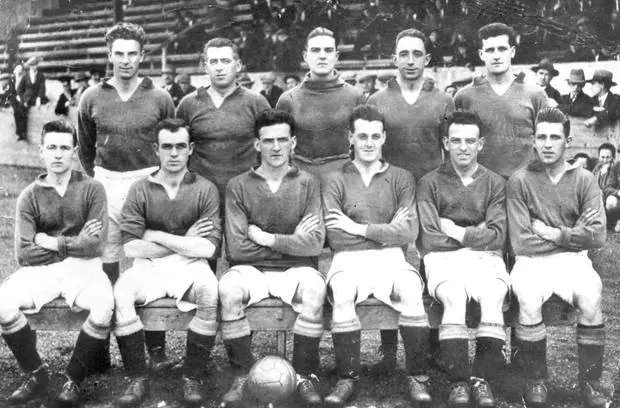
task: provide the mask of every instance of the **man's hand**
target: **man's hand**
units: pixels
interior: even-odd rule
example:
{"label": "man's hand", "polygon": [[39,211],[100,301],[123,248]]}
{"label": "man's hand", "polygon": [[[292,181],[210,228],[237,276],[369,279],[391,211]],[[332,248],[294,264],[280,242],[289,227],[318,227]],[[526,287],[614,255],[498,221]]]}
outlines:
{"label": "man's hand", "polygon": [[213,230],[213,222],[208,218],[203,218],[196,221],[188,230],[185,235],[187,237],[192,236],[205,238],[209,236]]}
{"label": "man's hand", "polygon": [[446,235],[451,236],[450,234],[456,226],[456,224],[451,220],[447,218],[440,218],[440,225],[441,229]]}
{"label": "man's hand", "polygon": [[406,207],[401,207],[403,208],[399,208],[393,217],[391,221],[392,224],[394,224],[402,222],[407,220],[410,216],[409,209]]}
{"label": "man's hand", "polygon": [[557,106],[559,105],[558,103],[555,99],[551,98],[548,98],[547,101],[547,106],[551,108],[559,107]]}
{"label": "man's hand", "polygon": [[317,216],[310,214],[304,216],[298,224],[295,229],[295,234],[308,234],[314,231],[318,227],[319,223],[319,219]]}
{"label": "man's hand", "polygon": [[48,235],[44,233],[37,233],[34,238],[34,241],[36,245],[48,250],[58,251],[58,242],[57,238]]}
{"label": "man's hand", "polygon": [[477,225],[476,224],[476,228],[482,229],[486,229],[487,228],[486,221],[483,221]]}
{"label": "man's hand", "polygon": [[556,243],[560,240],[561,233],[561,229],[551,227],[547,225],[543,222],[537,219],[532,219],[532,229],[535,234],[539,236],[543,239]]}
{"label": "man's hand", "polygon": [[80,232],[79,236],[90,236],[94,237],[98,236],[101,232],[103,225],[101,221],[94,219],[86,222]]}
{"label": "man's hand", "polygon": [[587,127],[591,127],[595,125],[597,121],[597,117],[592,117],[584,121],[584,125]]}
{"label": "man's hand", "polygon": [[578,219],[575,224],[575,226],[580,225],[587,225],[591,223],[598,214],[598,209],[588,208],[582,213]]}
{"label": "man's hand", "polygon": [[275,242],[275,235],[269,233],[262,230],[255,225],[248,225],[248,235],[249,239],[259,245],[271,248]]}
{"label": "man's hand", "polygon": [[326,223],[326,227],[330,229],[338,229],[352,235],[364,237],[366,236],[367,225],[362,225],[357,223],[352,220],[341,211],[336,209],[330,209],[327,214],[325,218]]}

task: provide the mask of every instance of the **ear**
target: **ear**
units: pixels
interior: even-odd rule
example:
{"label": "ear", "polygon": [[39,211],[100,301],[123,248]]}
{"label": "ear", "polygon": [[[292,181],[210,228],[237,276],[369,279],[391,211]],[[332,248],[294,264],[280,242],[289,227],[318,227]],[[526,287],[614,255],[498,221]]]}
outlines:
{"label": "ear", "polygon": [[194,142],[190,142],[189,145],[189,154],[187,154],[191,156],[193,153],[195,145]]}
{"label": "ear", "polygon": [[349,129],[349,138],[348,138],[350,146],[351,145],[353,145],[354,138],[354,134]]}
{"label": "ear", "polygon": [[260,148],[260,142],[259,138],[255,138],[254,143],[254,147],[256,151],[260,153],[261,149]]}
{"label": "ear", "polygon": [[398,56],[396,54],[392,54],[392,61],[394,65],[395,66],[397,67],[398,66],[397,63]]}
{"label": "ear", "polygon": [[478,149],[479,151],[482,150],[484,146],[486,141],[484,137],[480,137],[478,143]]}
{"label": "ear", "polygon": [[449,141],[447,136],[444,136],[442,139],[443,147],[445,151],[445,152],[449,152],[449,148],[448,147],[449,145],[448,141]]}
{"label": "ear", "polygon": [[291,150],[294,150],[295,146],[296,148],[297,141],[296,136],[292,136],[291,139]]}
{"label": "ear", "polygon": [[143,45],[141,50],[139,59],[140,63],[142,63],[145,57],[145,52],[144,45]]}
{"label": "ear", "polygon": [[337,48],[338,47],[336,44],[335,59],[337,61],[339,60],[340,54]]}
{"label": "ear", "polygon": [[108,61],[111,63],[113,63],[113,56],[111,48],[108,48]]}
{"label": "ear", "polygon": [[431,55],[430,54],[426,54],[425,59],[424,67],[425,65],[426,67],[429,63],[431,59]]}
{"label": "ear", "polygon": [[307,58],[307,52],[305,49],[302,54],[304,62],[308,63]]}
{"label": "ear", "polygon": [[153,143],[152,146],[155,154],[158,155],[159,148],[158,143]]}
{"label": "ear", "polygon": [[568,147],[572,142],[572,138],[573,137],[569,136],[565,138],[565,145]]}
{"label": "ear", "polygon": [[237,58],[235,68],[236,66],[236,71],[238,74],[241,70],[242,72],[243,64],[239,58]]}
{"label": "ear", "polygon": [[516,48],[515,46],[511,46],[511,59],[515,57],[516,52]]}

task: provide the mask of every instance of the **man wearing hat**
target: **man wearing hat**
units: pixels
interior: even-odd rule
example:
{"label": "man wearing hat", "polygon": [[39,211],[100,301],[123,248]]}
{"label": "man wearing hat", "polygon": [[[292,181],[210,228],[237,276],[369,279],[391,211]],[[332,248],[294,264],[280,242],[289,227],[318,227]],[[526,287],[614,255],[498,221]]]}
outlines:
{"label": "man wearing hat", "polygon": [[581,69],[571,69],[569,77],[567,80],[570,88],[570,93],[566,95],[561,96],[559,108],[567,115],[573,117],[590,118],[593,114],[593,107],[595,103],[592,98],[587,95],[583,92],[585,81],[584,71]]}
{"label": "man wearing hat", "polygon": [[283,78],[283,80],[286,86],[286,90],[289,90],[295,87],[300,84],[301,80],[299,76],[294,74],[289,74]]}
{"label": "man wearing hat", "polygon": [[16,125],[16,129],[18,136],[18,140],[27,140],[28,134],[27,130],[28,116],[28,111],[30,107],[45,104],[49,101],[46,96],[45,79],[44,74],[38,71],[39,57],[32,57],[23,65],[28,71],[22,78],[17,86],[17,93],[19,100],[23,106],[23,110],[18,110],[18,113],[14,113]]}
{"label": "man wearing hat", "polygon": [[178,75],[176,79],[176,80],[180,87],[183,93],[183,96],[187,95],[191,93],[197,89],[193,85],[192,87],[190,77],[187,73],[183,73],[179,75]]}
{"label": "man wearing hat", "polygon": [[603,69],[599,69],[594,71],[593,77],[585,82],[591,83],[593,93],[594,107],[594,115],[583,123],[589,127],[593,126],[608,125],[614,124],[620,117],[620,97],[610,92],[609,89],[617,84],[613,81],[613,75],[611,71]]}
{"label": "man wearing hat", "polygon": [[82,95],[86,90],[89,87],[88,82],[88,76],[85,72],[80,72],[75,75],[74,80],[78,88],[74,90],[74,96],[72,105],[78,106]]}
{"label": "man wearing hat", "polygon": [[555,103],[559,103],[561,98],[559,91],[550,85],[552,79],[560,73],[554,68],[553,63],[547,58],[543,58],[538,65],[532,67],[531,69],[536,73],[537,83],[544,90],[546,94],[549,99],[553,99]]}
{"label": "man wearing hat", "polygon": [[377,76],[376,74],[365,74],[361,76],[358,81],[364,86],[362,90],[365,98],[368,99],[372,95],[378,91],[375,86],[376,86],[376,82]]}
{"label": "man wearing hat", "polygon": [[267,100],[272,108],[275,108],[278,100],[284,91],[281,87],[275,85],[276,78],[272,71],[261,76],[261,81],[263,85],[263,90],[260,91],[260,94],[264,96]]}
{"label": "man wearing hat", "polygon": [[65,75],[57,78],[61,83],[63,88],[62,92],[58,98],[55,108],[55,114],[61,116],[67,116],[69,112],[69,108],[72,104],[74,95],[75,95],[75,90],[71,88],[71,76]]}
{"label": "man wearing hat", "polygon": [[355,72],[351,72],[342,75],[342,79],[347,83],[353,86],[356,86],[357,82],[357,75]]}
{"label": "man wearing hat", "polygon": [[251,78],[248,74],[244,72],[239,75],[237,81],[241,86],[248,89],[252,89],[253,86],[255,82]]}
{"label": "man wearing hat", "polygon": [[105,71],[105,69],[102,70],[102,69],[98,67],[94,67],[90,69],[90,77],[88,81],[88,85],[90,86],[98,84],[102,82]]}
{"label": "man wearing hat", "polygon": [[7,73],[2,73],[0,76],[0,107],[4,108],[9,106],[11,97],[11,75]]}
{"label": "man wearing hat", "polygon": [[182,98],[183,98],[184,94],[182,90],[178,84],[174,82],[174,78],[175,70],[173,66],[167,64],[161,71],[162,78],[164,82],[163,88],[171,95],[175,108],[179,103]]}
{"label": "man wearing hat", "polygon": [[387,87],[388,83],[392,80],[396,79],[396,74],[392,73],[386,73],[379,75],[377,78],[381,84],[382,85],[381,89]]}

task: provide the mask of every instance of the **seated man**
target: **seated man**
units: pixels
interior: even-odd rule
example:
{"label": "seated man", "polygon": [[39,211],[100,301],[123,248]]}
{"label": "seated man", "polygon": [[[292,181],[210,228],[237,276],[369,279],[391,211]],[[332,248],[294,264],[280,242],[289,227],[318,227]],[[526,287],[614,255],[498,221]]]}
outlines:
{"label": "seated man", "polygon": [[219,284],[219,294],[221,302],[222,336],[232,364],[236,369],[236,377],[230,390],[223,397],[223,406],[238,406],[243,396],[242,389],[253,361],[251,353],[251,329],[244,312],[245,308],[268,297],[277,297],[292,307],[298,314],[294,327],[293,366],[298,374],[298,391],[305,405],[321,406],[322,400],[311,380],[319,365],[319,344],[323,329],[323,307],[325,296],[325,279],[317,269],[318,258],[323,246],[325,233],[321,210],[320,183],[317,178],[290,165],[291,154],[296,143],[292,116],[286,112],[269,110],[258,115],[255,125],[255,147],[260,156],[260,165],[232,179],[228,184],[226,192],[226,247],[231,268],[224,273]]}
{"label": "seated man", "polygon": [[607,401],[599,382],[601,376],[605,336],[601,303],[602,282],[587,254],[587,250],[601,247],[605,243],[606,223],[601,192],[593,175],[579,166],[570,166],[564,158],[565,150],[571,139],[569,118],[556,108],[545,108],[537,115],[533,145],[536,158],[526,167],[516,172],[507,182],[506,195],[510,242],[516,256],[516,262],[511,273],[512,289],[518,300],[520,307],[516,332],[519,349],[514,358],[530,378],[523,398],[527,406],[545,406],[548,394],[545,379],[547,375],[547,363],[546,359],[547,341],[545,325],[542,320],[542,304],[554,294],[579,309],[577,337],[580,389],[587,407],[604,407]]}
{"label": "seated man", "polygon": [[325,399],[325,406],[343,406],[352,398],[360,370],[360,348],[361,324],[354,307],[372,295],[379,300],[400,312],[399,327],[404,344],[409,398],[417,404],[427,404],[432,400],[428,390],[427,361],[429,334],[429,325],[422,298],[423,282],[418,272],[406,262],[403,249],[417,238],[418,228],[415,206],[415,180],[409,172],[382,161],[382,147],[385,142],[385,119],[375,106],[362,105],[355,108],[350,119],[350,138],[353,159],[343,164],[339,170],[327,175],[323,181],[322,194],[328,241],[335,254],[327,278],[328,288],[331,292],[333,305],[332,333],[339,380],[333,390]]}
{"label": "seated man", "polygon": [[[469,407],[472,394],[476,407],[495,407],[497,403],[488,383],[504,365],[503,349],[506,335],[502,308],[504,299],[509,289],[509,278],[502,256],[507,230],[506,221],[504,179],[478,163],[477,157],[484,144],[484,139],[479,136],[481,121],[475,113],[459,111],[448,116],[444,124],[443,146],[450,159],[423,177],[418,185],[417,205],[421,229],[419,239],[419,248],[424,258],[429,294],[441,302],[444,308],[439,334],[441,355],[452,385],[448,401],[449,407]],[[470,387],[469,351],[468,347],[469,337],[466,322],[466,310],[469,299],[480,303],[481,317],[476,333],[476,353]]]}
{"label": "seated man", "polygon": [[616,150],[613,144],[607,142],[600,145],[598,149],[598,162],[592,171],[596,178],[600,189],[602,190],[608,227],[613,228],[615,232],[620,232],[620,220],[618,220],[618,212],[620,205],[618,198],[620,184],[618,180],[618,166],[615,161]]}
{"label": "seated man", "polygon": [[80,384],[92,368],[94,358],[109,334],[114,305],[112,286],[101,266],[102,238],[106,237],[108,223],[105,191],[100,183],[77,171],[72,171],[77,149],[76,129],[65,120],[54,120],[43,125],[40,151],[47,171],[24,190],[17,200],[17,216],[15,238],[17,260],[22,267],[5,281],[0,288],[0,323],[4,339],[16,358],[21,369],[28,374],[23,383],[8,399],[13,403],[24,403],[44,391],[48,381],[46,366],[42,363],[36,347],[36,338],[23,313],[36,313],[47,303],[62,296],[73,311],[89,310],[90,314],[82,327],[66,372],[67,379],[58,398],[62,406],[75,406],[79,404]]}
{"label": "seated man", "polygon": [[138,406],[148,393],[148,379],[144,347],[144,329],[134,305],[146,305],[160,298],[169,297],[176,299],[178,309],[184,312],[196,309],[196,314],[188,325],[184,371],[183,399],[187,405],[198,405],[204,400],[200,388],[202,374],[207,366],[217,330],[217,280],[206,259],[214,255],[220,243],[221,234],[218,191],[211,182],[189,171],[186,167],[194,146],[184,122],[178,119],[165,119],[156,126],[157,143],[155,149],[160,161],[160,168],[149,176],[134,183],[131,187],[121,213],[121,228],[126,256],[135,258],[133,267],[122,273],[115,285],[114,294],[116,309],[115,333],[125,369],[132,380],[127,390],[119,399],[119,405],[133,407]]}

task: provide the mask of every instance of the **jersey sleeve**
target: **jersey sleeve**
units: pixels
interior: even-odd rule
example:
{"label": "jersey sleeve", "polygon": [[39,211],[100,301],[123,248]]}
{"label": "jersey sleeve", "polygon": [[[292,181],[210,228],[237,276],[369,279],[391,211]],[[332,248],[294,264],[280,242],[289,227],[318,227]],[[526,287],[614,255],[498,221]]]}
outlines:
{"label": "jersey sleeve", "polygon": [[200,201],[201,207],[199,219],[203,219],[207,218],[213,222],[213,229],[207,237],[207,239],[215,245],[216,249],[214,255],[218,255],[221,242],[222,232],[222,228],[220,210],[220,201],[219,192],[213,183],[209,183],[202,191]]}
{"label": "jersey sleeve", "polygon": [[91,93],[87,91],[82,97],[79,103],[77,118],[79,157],[81,164],[86,174],[92,177],[94,174],[94,163],[96,155],[96,149],[97,131],[95,122],[91,114]]}
{"label": "jersey sleeve", "polygon": [[133,183],[129,190],[121,211],[121,221],[120,228],[124,245],[134,240],[142,239],[146,230],[146,196],[142,184],[142,180]]}
{"label": "jersey sleeve", "polygon": [[506,239],[507,225],[505,197],[505,184],[502,177],[490,181],[489,199],[485,215],[485,227],[481,227],[471,226],[466,228],[463,240],[463,246],[469,248],[482,251],[497,250],[503,250]]}
{"label": "jersey sleeve", "polygon": [[292,95],[290,91],[285,91],[280,97],[277,102],[276,105],[276,110],[280,110],[285,111],[289,113],[292,113]]}
{"label": "jersey sleeve", "polygon": [[419,184],[418,188],[416,201],[420,223],[420,231],[419,242],[422,249],[431,252],[438,252],[456,250],[463,247],[459,242],[445,234],[441,229],[440,216],[437,207],[438,202],[436,190],[429,178],[422,178]]}

